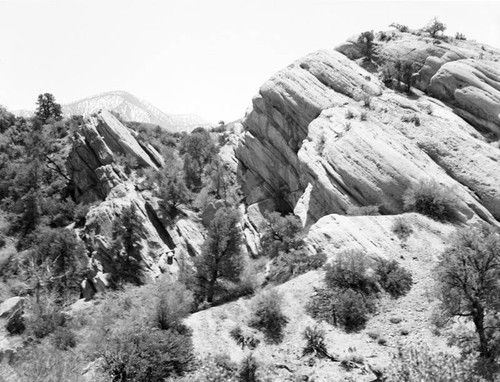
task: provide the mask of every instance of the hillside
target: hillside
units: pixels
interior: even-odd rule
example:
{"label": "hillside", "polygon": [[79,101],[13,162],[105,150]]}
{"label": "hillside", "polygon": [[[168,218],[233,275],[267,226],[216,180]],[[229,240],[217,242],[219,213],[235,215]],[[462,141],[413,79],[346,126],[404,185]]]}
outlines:
{"label": "hillside", "polygon": [[[457,233],[492,234],[482,243],[471,242],[466,252],[490,251],[495,267],[489,290],[498,291],[500,255],[500,50],[479,43],[443,36],[433,38],[423,31],[381,31],[365,39],[356,36],[333,49],[310,53],[281,70],[263,84],[242,120],[207,131],[203,127],[181,137],[147,126],[138,131],[126,126],[107,109],[120,113],[124,119],[179,127],[180,121],[126,93],[113,91],[64,107],[67,114],[84,114],[85,118],[52,122],[22,121],[6,113],[0,120],[0,145],[5,153],[0,168],[1,227],[1,297],[6,303],[3,326],[15,318],[26,323],[26,328],[15,334],[0,333],[0,357],[10,360],[1,367],[6,381],[16,381],[20,375],[34,376],[52,361],[65,380],[86,381],[106,380],[173,381],[380,381],[395,371],[391,361],[406,348],[428,346],[430,362],[423,364],[415,357],[408,364],[431,374],[407,381],[468,381],[470,357],[458,358],[462,352],[477,357],[478,339],[468,318],[442,320],[444,303],[454,295],[441,295],[436,268],[445,252],[457,244]],[[361,269],[338,277],[358,277],[369,286],[330,289],[326,319],[314,318],[310,306],[323,288],[333,288],[325,276],[347,256],[346,263]],[[277,291],[267,310],[281,310],[283,329],[282,337],[273,339],[254,323],[258,301],[268,292]],[[327,353],[304,354],[304,330],[309,326],[323,331]],[[498,312],[496,304],[483,318],[490,320],[491,365],[497,362]],[[383,274],[392,266],[398,294],[384,288]],[[33,345],[24,357],[22,340]],[[73,350],[60,346],[74,337]],[[258,371],[256,380],[248,376],[254,364]],[[448,367],[439,360],[455,360]],[[496,293],[484,298],[498,301]],[[341,304],[341,296],[352,296]]]}

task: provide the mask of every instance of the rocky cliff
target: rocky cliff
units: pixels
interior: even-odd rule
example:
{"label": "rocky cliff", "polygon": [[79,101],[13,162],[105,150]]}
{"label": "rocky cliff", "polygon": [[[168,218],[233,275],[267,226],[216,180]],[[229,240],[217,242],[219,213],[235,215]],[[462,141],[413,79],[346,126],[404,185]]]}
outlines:
{"label": "rocky cliff", "polygon": [[[462,202],[460,208],[463,221],[480,218],[490,222],[500,219],[500,176],[497,170],[500,157],[498,145],[489,143],[490,133],[500,129],[500,51],[468,41],[447,42],[395,31],[391,41],[375,41],[376,58],[367,65],[356,40],[341,45],[336,50],[316,52],[298,60],[269,79],[254,98],[252,108],[241,122],[244,130],[235,151],[239,162],[239,171],[248,204],[282,198],[307,225],[330,213],[344,214],[350,206],[378,205],[384,214],[402,213],[402,195],[409,185],[423,179],[433,179],[454,189]],[[378,79],[381,66],[397,59],[406,58],[421,63],[416,89],[409,95],[388,88]]]}

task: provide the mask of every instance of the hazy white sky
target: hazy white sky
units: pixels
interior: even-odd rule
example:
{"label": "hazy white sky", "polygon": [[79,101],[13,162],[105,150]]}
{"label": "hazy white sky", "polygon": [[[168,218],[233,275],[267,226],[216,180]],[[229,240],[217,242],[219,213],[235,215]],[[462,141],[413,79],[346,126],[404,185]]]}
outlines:
{"label": "hazy white sky", "polygon": [[44,92],[52,92],[59,103],[67,103],[108,90],[125,90],[148,101],[168,113],[194,113],[216,122],[221,119],[227,121],[242,117],[262,83],[278,70],[300,57],[315,50],[332,48],[350,36],[366,30],[387,30],[390,23],[395,21],[413,28],[422,27],[432,16],[437,16],[448,25],[447,35],[463,32],[467,37],[500,48],[500,2],[470,1],[466,2],[446,1],[385,1],[283,0],[102,0],[0,0],[0,103],[9,109],[34,109],[37,95]]}

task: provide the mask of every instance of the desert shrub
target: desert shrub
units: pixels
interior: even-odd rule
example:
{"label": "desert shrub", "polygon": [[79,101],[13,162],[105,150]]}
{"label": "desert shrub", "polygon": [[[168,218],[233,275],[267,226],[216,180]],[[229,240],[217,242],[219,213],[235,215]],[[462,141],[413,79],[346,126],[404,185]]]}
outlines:
{"label": "desert shrub", "polygon": [[306,307],[307,312],[314,318],[319,321],[323,320],[332,325],[341,327],[348,332],[359,331],[364,327],[369,318],[369,315],[375,311],[375,303],[370,299],[358,292],[351,289],[346,289],[342,290],[338,289],[334,290],[326,289],[315,289],[315,293]]}
{"label": "desert shrub", "polygon": [[354,118],[354,114],[352,110],[348,109],[347,109],[345,113],[345,117],[346,119],[350,119]]}
{"label": "desert shrub", "polygon": [[287,317],[282,313],[283,296],[275,290],[270,290],[262,293],[257,297],[254,303],[252,317],[250,321],[250,326],[260,330],[266,335],[266,339],[271,343],[280,343],[283,337],[283,331],[288,321]]}
{"label": "desert shrub", "polygon": [[411,226],[405,219],[401,217],[397,217],[394,221],[391,227],[391,231],[395,233],[401,240],[406,240],[413,232],[413,230]]}
{"label": "desert shrub", "polygon": [[465,35],[463,33],[457,32],[455,36],[455,39],[460,40],[465,40],[467,39]]}
{"label": "desert shrub", "polygon": [[34,305],[32,314],[27,318],[26,327],[28,334],[40,339],[45,337],[54,332],[58,328],[65,325],[66,321],[66,316],[62,313],[57,305],[46,305],[42,307],[41,305],[35,303]]}
{"label": "desert shrub", "polygon": [[287,281],[294,277],[312,270],[320,268],[323,266],[327,259],[326,254],[320,251],[313,255],[309,255],[302,250],[295,250],[287,253],[283,253],[273,259],[270,265],[270,270],[266,280],[282,283]]}
{"label": "desert shrub", "polygon": [[83,360],[77,352],[69,352],[60,350],[48,344],[44,344],[34,347],[30,346],[23,349],[14,360],[11,366],[11,373],[12,379],[6,379],[10,382],[58,382],[62,381],[73,382],[84,382],[85,380],[82,374],[82,370],[85,365]]}
{"label": "desert shrub", "polygon": [[230,333],[231,338],[233,338],[237,344],[241,346],[243,350],[246,346],[247,347],[252,350],[256,348],[260,342],[260,340],[254,337],[251,333],[247,333],[238,325],[231,330]]}
{"label": "desert shrub", "polygon": [[413,211],[422,214],[439,221],[446,221],[453,222],[458,220],[458,210],[459,202],[454,190],[450,187],[440,185],[434,180],[421,180],[420,182],[411,185],[406,191],[403,196],[403,204],[406,211]]}
{"label": "desert shrub", "polygon": [[365,254],[360,251],[354,250],[346,250],[338,255],[335,261],[331,264],[327,265],[325,277],[325,284],[332,289],[348,290],[349,289],[368,295],[372,294],[378,291],[376,279],[371,273],[371,269],[372,263]]}
{"label": "desert shrub", "polygon": [[409,30],[408,26],[397,23],[392,23],[388,26],[393,27],[399,31],[405,33],[403,32],[408,32]]}
{"label": "desert shrub", "polygon": [[244,358],[241,363],[238,373],[239,380],[242,382],[259,382],[259,379],[257,375],[257,371],[259,367],[259,364],[253,355],[254,354],[250,354]]}
{"label": "desert shrub", "polygon": [[375,216],[380,214],[379,211],[379,206],[375,205],[370,205],[366,206],[349,206],[347,210],[347,215],[350,216]]}
{"label": "desert shrub", "polygon": [[154,320],[158,328],[163,330],[174,329],[183,331],[184,327],[182,323],[182,319],[192,312],[194,300],[193,295],[182,283],[171,283],[161,280],[156,285],[156,312]]}
{"label": "desert shrub", "polygon": [[303,350],[303,355],[307,355],[311,354],[319,358],[325,357],[328,353],[325,342],[325,331],[316,326],[314,327],[307,326],[303,333],[303,336],[306,341],[306,345]]}
{"label": "desert shrub", "polygon": [[[370,94],[366,94],[362,97],[363,105],[366,108],[370,108],[371,106],[372,96],[368,95]],[[369,78],[371,77],[366,77]]]}
{"label": "desert shrub", "polygon": [[9,334],[13,335],[17,335],[23,333],[26,327],[24,321],[21,310],[17,310],[11,314],[6,323],[5,327]]}
{"label": "desert shrub", "polygon": [[362,111],[360,114],[360,120],[362,121],[366,121],[367,119],[367,115],[366,111]]}
{"label": "desert shrub", "polygon": [[337,323],[337,325],[341,327],[348,332],[355,332],[363,329],[368,321],[370,314],[374,312],[375,307],[372,301],[367,299],[362,294],[351,289],[346,289],[337,293],[335,300],[335,308]]}
{"label": "desert shrub", "polygon": [[383,289],[388,292],[391,296],[395,298],[403,296],[408,293],[411,288],[413,282],[411,273],[407,270],[399,265],[399,263],[395,260],[378,259],[375,268],[375,272],[378,278],[378,281]]}
{"label": "desert shrub", "polygon": [[471,359],[460,359],[450,354],[442,353],[433,353],[427,348],[420,348],[410,347],[408,348],[399,348],[386,371],[386,377],[388,382],[411,382],[415,381],[438,382],[480,382],[481,380],[474,372],[474,367]]}
{"label": "desert shrub", "polygon": [[171,330],[162,330],[146,328],[138,326],[130,326],[113,332],[108,339],[104,353],[104,369],[114,381],[155,382],[163,382],[167,377],[181,375],[192,368],[194,359],[191,338]]}
{"label": "desert shrub", "polygon": [[411,86],[413,86],[415,79],[414,75],[417,71],[417,67],[414,62],[410,61],[405,61],[397,60],[394,65],[395,75],[398,85],[398,89],[401,82],[406,85],[405,90],[409,94],[411,91]]}
{"label": "desert shrub", "polygon": [[337,325],[336,319],[335,300],[336,291],[326,288],[314,288],[314,292],[309,302],[306,306],[306,310],[309,315],[318,321],[324,321],[332,325]]}
{"label": "desert shrub", "polygon": [[404,115],[400,118],[402,122],[413,123],[416,125],[414,126],[420,126],[420,118],[415,114],[411,114],[413,115]]}
{"label": "desert shrub", "polygon": [[54,347],[60,350],[66,350],[70,348],[74,348],[76,345],[76,337],[74,332],[69,329],[65,327],[58,327],[54,332],[52,336],[52,343]]}

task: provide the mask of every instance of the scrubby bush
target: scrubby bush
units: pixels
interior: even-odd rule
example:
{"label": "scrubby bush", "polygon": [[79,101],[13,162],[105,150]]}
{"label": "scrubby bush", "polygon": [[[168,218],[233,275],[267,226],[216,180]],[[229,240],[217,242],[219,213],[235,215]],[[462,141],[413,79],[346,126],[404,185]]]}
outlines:
{"label": "scrubby bush", "polygon": [[348,250],[339,254],[334,262],[326,267],[325,282],[328,287],[332,289],[348,290],[349,289],[368,295],[372,294],[378,291],[377,281],[371,272],[372,262],[365,254],[357,250]]}
{"label": "scrubby bush", "polygon": [[413,230],[411,226],[405,219],[401,217],[396,217],[391,227],[391,231],[395,233],[401,240],[406,240],[413,232]]}
{"label": "scrubby bush", "polygon": [[408,348],[400,348],[394,357],[386,371],[386,380],[389,382],[411,382],[415,381],[438,382],[479,382],[483,380],[475,374],[472,359],[460,359],[450,354],[432,352],[427,348],[420,348],[410,347]]}
{"label": "scrubby bush", "polygon": [[12,313],[8,319],[6,324],[5,327],[8,332],[12,335],[17,335],[23,333],[26,327],[24,321],[21,310],[16,310],[16,311]]}
{"label": "scrubby bush", "polygon": [[455,36],[455,39],[460,40],[465,40],[467,39],[465,35],[463,33],[457,32]]}
{"label": "scrubby bush", "polygon": [[247,347],[252,350],[256,348],[260,342],[260,340],[256,338],[250,333],[245,333],[242,328],[238,325],[231,330],[230,333],[231,338],[233,338],[237,344],[241,346],[243,350],[246,346]]}
{"label": "scrubby bush", "polygon": [[412,184],[406,191],[403,196],[403,203],[405,210],[412,211],[423,214],[435,220],[453,222],[458,220],[459,212],[458,213],[459,202],[454,190],[450,187],[440,185],[433,179],[431,180],[422,180],[416,184]]}
{"label": "scrubby bush", "polygon": [[352,289],[346,289],[337,293],[335,299],[335,308],[337,325],[344,328],[348,332],[355,332],[364,328],[369,318],[369,315],[374,312],[375,306],[372,301],[362,294]]}
{"label": "scrubby bush", "polygon": [[392,23],[388,26],[393,27],[399,31],[404,33],[405,32],[409,32],[409,30],[408,26],[397,23]]}
{"label": "scrubby bush", "polygon": [[54,332],[52,338],[52,342],[55,347],[60,350],[66,350],[70,348],[74,348],[76,345],[76,338],[75,333],[68,328],[64,327],[58,327]]}
{"label": "scrubby bush", "polygon": [[352,110],[351,109],[347,109],[345,113],[345,117],[346,119],[350,119],[354,118],[354,114]]}
{"label": "scrubby bush", "polygon": [[181,331],[184,331],[184,326],[182,323],[182,319],[186,317],[192,311],[194,302],[193,295],[183,284],[168,282],[163,280],[156,283],[156,314],[154,320],[158,328],[163,330],[174,329]]}
{"label": "scrubby bush", "polygon": [[153,329],[136,326],[130,326],[114,332],[109,337],[104,354],[104,369],[114,381],[155,382],[163,382],[167,377],[181,375],[192,368],[194,359],[191,338],[171,330],[163,330]]}
{"label": "scrubby bush", "polygon": [[313,255],[309,255],[303,250],[295,250],[287,253],[283,253],[274,258],[270,264],[267,280],[276,282],[283,283],[299,275],[315,269],[321,268],[327,260],[326,254],[321,251]]}
{"label": "scrubby bush", "polygon": [[306,341],[306,345],[303,350],[303,355],[307,355],[311,354],[319,358],[327,357],[328,353],[325,342],[325,331],[316,326],[314,327],[307,326],[303,333],[303,336]]}
{"label": "scrubby bush", "polygon": [[54,332],[58,328],[64,326],[66,323],[66,316],[60,311],[60,307],[55,304],[51,304],[46,301],[42,301],[40,305],[35,302],[32,313],[28,317],[26,324],[28,334],[40,339],[45,337]]}
{"label": "scrubby bush", "polygon": [[257,371],[259,367],[259,364],[253,355],[254,354],[250,354],[244,358],[242,362],[238,371],[238,377],[241,382],[259,382],[259,378],[257,376]]}
{"label": "scrubby bush", "polygon": [[280,254],[285,254],[293,250],[300,249],[303,245],[302,223],[297,216],[290,214],[283,216],[277,212],[270,212],[265,215],[268,223],[261,238],[261,253],[272,258],[276,257]]}
{"label": "scrubby bush", "polygon": [[378,205],[370,205],[366,206],[349,206],[347,210],[347,215],[350,216],[375,216],[380,214]]}
{"label": "scrubby bush", "polygon": [[309,302],[306,306],[306,310],[309,315],[318,321],[324,321],[332,325],[337,325],[336,316],[335,301],[336,291],[326,288],[314,288],[314,292]]}
{"label": "scrubby bush", "polygon": [[378,278],[378,281],[383,289],[388,292],[391,296],[395,298],[403,296],[408,293],[411,288],[413,282],[411,273],[407,270],[399,265],[399,263],[395,260],[378,259],[375,268],[375,272]]}
{"label": "scrubby bush", "polygon": [[264,332],[267,340],[271,343],[280,343],[283,337],[283,331],[289,319],[282,313],[283,296],[275,290],[262,292],[254,301],[252,318],[249,325]]}

